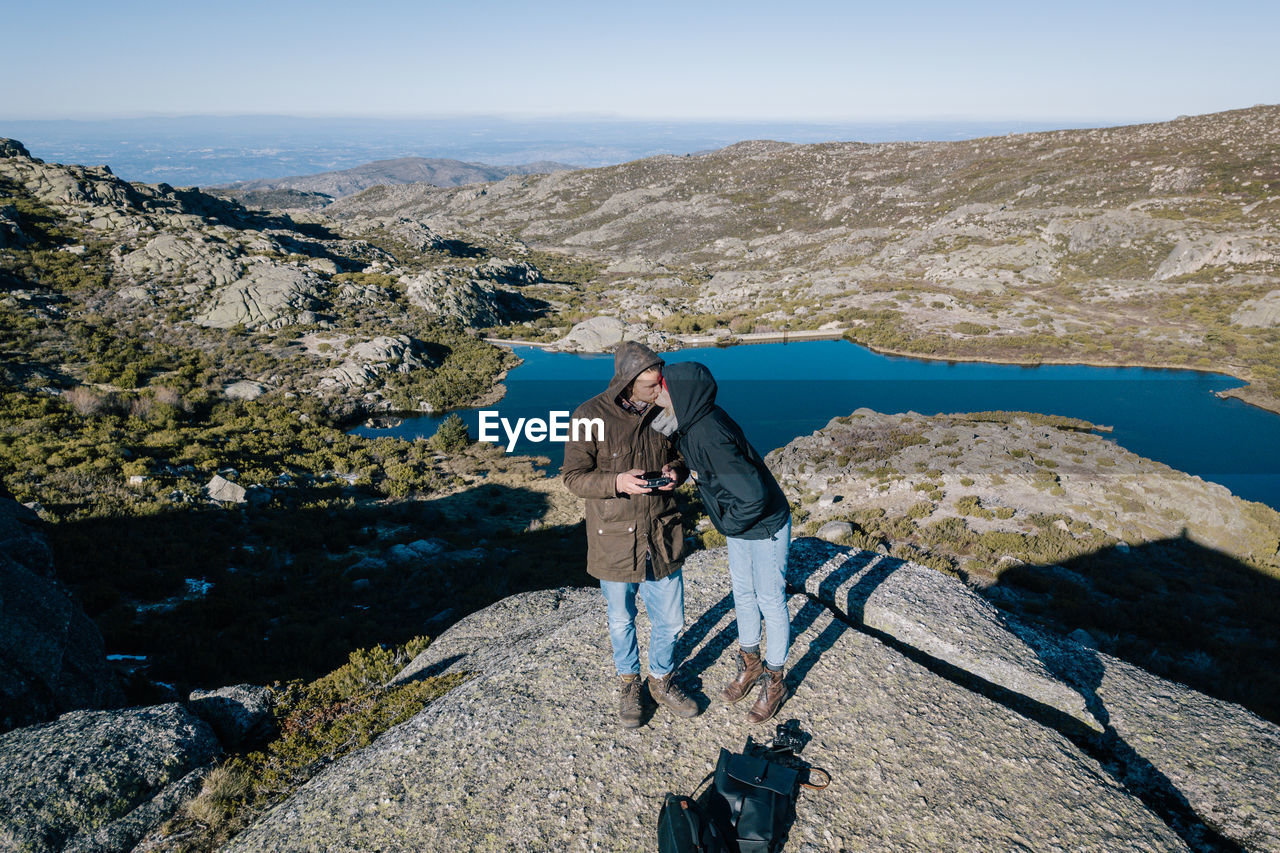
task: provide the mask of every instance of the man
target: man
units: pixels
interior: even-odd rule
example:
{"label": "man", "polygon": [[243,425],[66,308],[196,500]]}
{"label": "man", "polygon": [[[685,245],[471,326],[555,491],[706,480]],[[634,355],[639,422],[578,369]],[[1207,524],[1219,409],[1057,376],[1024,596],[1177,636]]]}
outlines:
{"label": "man", "polygon": [[[659,409],[653,404],[659,390],[664,361],[642,344],[624,341],[615,353],[615,374],[605,391],[579,406],[572,418],[600,418],[604,424],[603,441],[595,436],[566,443],[562,476],[569,491],[586,499],[587,571],[599,580],[606,603],[608,627],[616,670],[619,676],[619,722],[628,729],[641,725],[640,663],[635,631],[636,595],[642,598],[651,623],[648,689],[654,700],[682,718],[697,716],[698,706],[674,681],[676,640],[684,626],[682,562],[685,552],[684,532],[672,492],[686,474],[668,438],[648,426]],[[672,482],[654,490],[647,488],[641,474],[659,471]]]}

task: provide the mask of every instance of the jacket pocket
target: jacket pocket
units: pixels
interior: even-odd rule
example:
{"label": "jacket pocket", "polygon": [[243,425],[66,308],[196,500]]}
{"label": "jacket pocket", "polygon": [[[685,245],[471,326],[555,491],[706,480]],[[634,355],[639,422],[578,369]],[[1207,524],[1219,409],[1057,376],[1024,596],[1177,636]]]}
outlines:
{"label": "jacket pocket", "polygon": [[658,547],[665,562],[669,564],[678,562],[686,556],[687,546],[683,524],[680,516],[676,514],[658,519],[660,542]]}
{"label": "jacket pocket", "polygon": [[637,523],[633,521],[605,521],[601,520],[588,527],[588,568],[594,574],[610,574],[633,573],[636,568],[636,533]]}

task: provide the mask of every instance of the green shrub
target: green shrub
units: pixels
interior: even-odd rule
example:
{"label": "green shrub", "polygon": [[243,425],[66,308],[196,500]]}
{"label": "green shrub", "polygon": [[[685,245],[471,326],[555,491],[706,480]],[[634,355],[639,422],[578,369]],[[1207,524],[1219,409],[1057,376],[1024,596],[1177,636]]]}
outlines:
{"label": "green shrub", "polygon": [[925,517],[932,514],[934,507],[933,503],[926,501],[922,501],[916,503],[907,510],[907,518],[917,519]]}
{"label": "green shrub", "polygon": [[710,527],[700,533],[700,539],[703,548],[709,549],[723,546],[727,544],[727,538],[713,527]]}
{"label": "green shrub", "polygon": [[273,712],[279,735],[259,751],[234,756],[206,777],[201,793],[183,806],[183,816],[200,826],[182,825],[182,816],[168,826],[170,837],[185,833],[201,837],[199,846],[193,838],[184,849],[216,849],[263,812],[287,797],[321,769],[342,756],[368,745],[385,730],[407,720],[466,679],[463,674],[429,678],[389,687],[382,686],[429,644],[427,637],[419,637],[394,650],[379,646],[350,653],[348,664],[309,684],[297,681],[275,686],[276,706]]}
{"label": "green shrub", "polygon": [[948,546],[954,551],[963,551],[973,540],[973,535],[962,518],[954,517],[949,517],[925,525],[921,530],[921,538],[928,544],[932,546]]}
{"label": "green shrub", "polygon": [[964,515],[990,520],[995,515],[992,511],[985,509],[981,506],[980,498],[975,495],[967,495],[960,498],[957,502],[957,510]]}
{"label": "green shrub", "polygon": [[443,452],[455,452],[463,449],[471,444],[471,439],[467,426],[460,416],[455,413],[448,416],[440,424],[436,431],[429,440],[432,447]]}

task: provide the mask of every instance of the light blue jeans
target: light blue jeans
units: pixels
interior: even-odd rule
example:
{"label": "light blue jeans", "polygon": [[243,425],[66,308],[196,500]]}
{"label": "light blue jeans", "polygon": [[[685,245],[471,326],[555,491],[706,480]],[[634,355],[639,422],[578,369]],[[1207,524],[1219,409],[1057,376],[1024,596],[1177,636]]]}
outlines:
{"label": "light blue jeans", "polygon": [[761,644],[762,616],[768,640],[765,662],[773,669],[781,668],[786,663],[790,642],[790,625],[785,592],[785,577],[791,528],[789,519],[785,526],[770,539],[755,539],[727,538],[728,558],[740,646],[748,648]]}
{"label": "light blue jeans", "polygon": [[640,672],[638,647],[635,626],[637,592],[643,601],[651,624],[649,647],[649,675],[658,678],[673,671],[676,642],[684,626],[684,595],[682,571],[678,570],[665,578],[653,580],[651,567],[646,566],[646,580],[639,583],[601,581],[600,585],[606,602],[608,627],[616,670],[621,675]]}

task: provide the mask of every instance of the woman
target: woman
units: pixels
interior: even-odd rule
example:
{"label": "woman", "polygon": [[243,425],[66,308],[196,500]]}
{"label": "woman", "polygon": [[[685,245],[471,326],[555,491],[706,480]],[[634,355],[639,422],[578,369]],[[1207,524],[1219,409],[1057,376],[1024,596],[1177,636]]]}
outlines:
{"label": "woman", "polygon": [[[791,638],[784,579],[790,535],[790,508],[783,492],[758,453],[746,439],[740,427],[715,402],[716,384],[707,367],[695,361],[666,365],[656,402],[664,408],[651,425],[672,438],[697,484],[703,505],[714,527],[726,537],[740,647],[739,674],[722,689],[721,696],[728,704],[740,701],[758,681],[762,687],[746,718],[752,723],[761,723],[775,716],[788,694],[784,671]],[[763,660],[760,652],[762,615],[768,643]]]}

